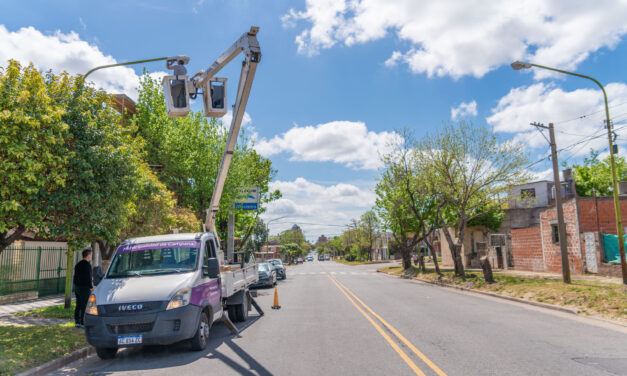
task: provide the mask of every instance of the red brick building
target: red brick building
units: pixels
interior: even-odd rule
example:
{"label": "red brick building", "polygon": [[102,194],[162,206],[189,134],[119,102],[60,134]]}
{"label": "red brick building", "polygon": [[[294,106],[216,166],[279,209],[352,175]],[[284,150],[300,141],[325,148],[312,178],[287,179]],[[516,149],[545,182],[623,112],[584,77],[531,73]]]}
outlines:
{"label": "red brick building", "polygon": [[[604,264],[602,234],[616,234],[615,211],[612,197],[575,197],[563,203],[564,216],[566,227],[568,257],[571,273],[576,274],[582,274],[586,272],[616,275],[620,272],[620,266]],[[520,270],[561,273],[561,262],[560,241],[557,227],[558,223],[555,206],[550,206],[539,212],[539,224],[527,227],[510,229],[512,255],[514,268]],[[627,209],[627,196],[621,196],[621,216],[626,219]]]}

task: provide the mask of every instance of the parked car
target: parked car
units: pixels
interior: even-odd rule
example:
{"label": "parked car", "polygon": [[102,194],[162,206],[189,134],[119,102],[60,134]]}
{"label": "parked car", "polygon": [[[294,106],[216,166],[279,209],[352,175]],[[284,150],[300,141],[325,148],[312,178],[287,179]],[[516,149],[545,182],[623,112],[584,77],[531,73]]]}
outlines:
{"label": "parked car", "polygon": [[318,261],[324,261],[324,256],[322,255],[318,255]]}
{"label": "parked car", "polygon": [[298,257],[296,260],[296,264],[303,263],[303,259],[302,257]]}
{"label": "parked car", "polygon": [[279,259],[272,259],[267,261],[273,266],[275,271],[276,271],[277,277],[283,280],[286,279],[286,269],[281,260]]}
{"label": "parked car", "polygon": [[313,256],[308,256],[306,259],[306,261],[310,262],[313,261]]}
{"label": "parked car", "polygon": [[330,254],[325,254],[324,256],[324,260],[326,261],[330,260]]}
{"label": "parked car", "polygon": [[252,287],[271,287],[275,285],[277,281],[277,274],[273,267],[271,263],[257,263],[258,275],[258,282],[252,285]]}

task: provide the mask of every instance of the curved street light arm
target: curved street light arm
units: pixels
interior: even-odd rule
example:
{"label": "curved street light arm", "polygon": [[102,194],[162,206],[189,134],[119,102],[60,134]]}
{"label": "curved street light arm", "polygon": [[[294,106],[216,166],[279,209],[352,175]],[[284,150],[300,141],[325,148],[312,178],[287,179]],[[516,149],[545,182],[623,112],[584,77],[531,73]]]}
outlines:
{"label": "curved street light arm", "polygon": [[89,75],[95,71],[102,69],[120,66],[130,65],[151,62],[165,60],[166,60],[170,57],[161,57],[159,58],[147,59],[128,62],[119,63],[107,65],[100,66],[93,68],[86,73],[83,78],[86,79]]}

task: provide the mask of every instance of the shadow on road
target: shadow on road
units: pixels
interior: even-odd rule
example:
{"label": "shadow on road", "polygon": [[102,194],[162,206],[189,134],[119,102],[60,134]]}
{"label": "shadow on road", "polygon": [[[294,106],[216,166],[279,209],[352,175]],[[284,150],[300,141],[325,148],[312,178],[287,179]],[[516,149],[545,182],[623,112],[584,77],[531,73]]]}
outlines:
{"label": "shadow on road", "polygon": [[[204,351],[199,352],[191,351],[186,341],[170,345],[160,346],[146,346],[130,348],[120,351],[115,359],[105,361],[97,359],[85,370],[68,369],[55,372],[54,375],[71,375],[86,372],[91,375],[109,375],[117,372],[134,371],[148,371],[154,369],[160,369],[183,366],[194,362],[202,358],[217,359],[237,373],[251,375],[253,370],[260,375],[272,375],[267,369],[239,346],[232,341],[239,336],[232,334],[223,323],[217,323],[212,326],[210,334],[210,341]],[[262,317],[257,315],[251,315],[245,323],[235,323],[241,335],[249,327],[258,321]],[[225,343],[236,355],[228,355],[216,349]],[[249,368],[243,366],[241,361],[245,362]]]}

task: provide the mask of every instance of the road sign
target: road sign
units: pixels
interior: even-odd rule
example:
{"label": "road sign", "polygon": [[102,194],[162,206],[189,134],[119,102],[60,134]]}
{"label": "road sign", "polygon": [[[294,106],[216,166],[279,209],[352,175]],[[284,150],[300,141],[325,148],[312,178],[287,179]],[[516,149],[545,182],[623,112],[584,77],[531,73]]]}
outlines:
{"label": "road sign", "polygon": [[239,201],[235,203],[235,209],[246,210],[258,210],[259,206],[259,187],[252,187],[242,192],[242,196]]}

